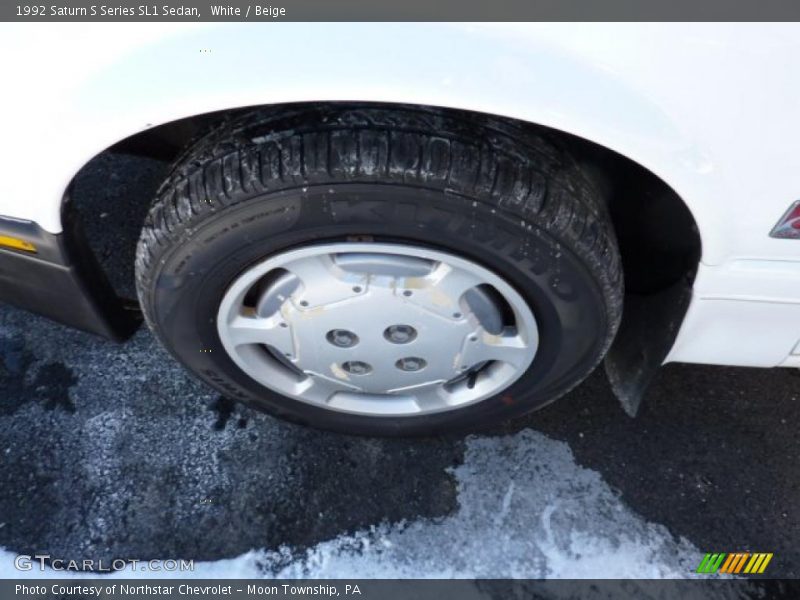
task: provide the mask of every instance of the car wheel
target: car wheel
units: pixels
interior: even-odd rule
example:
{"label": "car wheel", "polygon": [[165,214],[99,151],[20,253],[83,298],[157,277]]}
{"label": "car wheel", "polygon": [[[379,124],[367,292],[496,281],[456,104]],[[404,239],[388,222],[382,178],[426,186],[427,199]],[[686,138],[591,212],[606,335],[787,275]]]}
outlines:
{"label": "car wheel", "polygon": [[255,111],[219,126],[184,153],[159,191],[145,224],[137,251],[137,288],[147,323],[176,358],[222,394],[293,421],[342,432],[375,435],[415,435],[476,429],[545,406],[581,381],[600,362],[621,319],[622,269],[610,222],[597,192],[568,154],[539,131],[493,119],[426,109],[333,105],[280,111]]}

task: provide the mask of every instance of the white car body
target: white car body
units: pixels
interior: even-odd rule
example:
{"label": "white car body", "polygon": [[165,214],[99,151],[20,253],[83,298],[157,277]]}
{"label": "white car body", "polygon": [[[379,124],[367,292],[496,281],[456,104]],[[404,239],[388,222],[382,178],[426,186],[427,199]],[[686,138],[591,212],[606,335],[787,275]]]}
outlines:
{"label": "white car body", "polygon": [[800,27],[786,24],[292,24],[41,24],[0,26],[4,94],[0,100],[0,166],[0,215],[34,221],[51,233],[61,232],[60,206],[66,187],[83,165],[101,151],[128,136],[172,120],[223,109],[290,102],[348,100],[410,103],[472,110],[514,118],[572,133],[615,151],[644,166],[672,187],[688,206],[699,227],[703,250],[689,309],[666,361],[769,367],[800,365],[800,241],[768,237],[775,223],[800,194],[800,174],[795,153],[800,133],[800,82]]}

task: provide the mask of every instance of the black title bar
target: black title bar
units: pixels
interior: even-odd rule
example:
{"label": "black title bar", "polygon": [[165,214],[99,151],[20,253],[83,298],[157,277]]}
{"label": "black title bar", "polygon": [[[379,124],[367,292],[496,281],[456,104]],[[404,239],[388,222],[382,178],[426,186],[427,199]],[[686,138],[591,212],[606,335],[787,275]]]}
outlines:
{"label": "black title bar", "polygon": [[46,22],[73,21],[130,22],[175,21],[191,22],[228,21],[316,21],[321,22],[372,21],[699,21],[800,21],[800,2],[795,0],[456,0],[278,0],[255,2],[244,0],[211,1],[207,0],[189,0],[147,3],[140,0],[112,0],[108,3],[87,1],[36,2],[12,0],[0,3],[0,21]]}

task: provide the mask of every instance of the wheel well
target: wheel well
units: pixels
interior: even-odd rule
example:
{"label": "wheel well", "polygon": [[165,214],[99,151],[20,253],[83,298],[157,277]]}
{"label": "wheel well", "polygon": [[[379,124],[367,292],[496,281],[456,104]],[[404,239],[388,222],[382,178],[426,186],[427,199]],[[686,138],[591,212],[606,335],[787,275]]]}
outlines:
{"label": "wheel well", "polygon": [[701,256],[701,240],[695,220],[685,203],[672,188],[650,171],[631,160],[606,148],[574,136],[556,132],[564,141],[583,168],[593,178],[605,197],[616,235],[623,264],[626,294],[648,295],[663,291],[681,281],[692,281]]}
{"label": "wheel well", "polygon": [[[686,204],[663,180],[630,159],[595,143],[557,130],[509,119],[515,126],[545,135],[570,151],[601,190],[606,199],[621,251],[627,294],[651,294],[669,288],[679,281],[692,278],[700,257],[701,242],[696,224]],[[133,297],[133,255],[141,226],[156,189],[166,174],[168,164],[191,142],[217,124],[253,107],[199,115],[164,124],[126,138],[91,160],[75,177],[70,208],[83,224],[89,244],[121,296]],[[100,230],[115,226],[116,236],[102,236]],[[284,110],[292,106],[280,105],[275,110]],[[480,114],[471,113],[471,118],[481,118]]]}

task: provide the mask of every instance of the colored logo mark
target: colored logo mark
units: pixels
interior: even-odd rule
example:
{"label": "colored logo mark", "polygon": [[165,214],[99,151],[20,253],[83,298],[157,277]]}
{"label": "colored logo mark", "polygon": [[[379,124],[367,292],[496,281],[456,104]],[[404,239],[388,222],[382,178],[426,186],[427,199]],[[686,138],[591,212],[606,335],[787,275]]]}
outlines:
{"label": "colored logo mark", "polygon": [[697,573],[711,574],[715,573],[734,574],[762,574],[773,557],[773,553],[755,553],[742,552],[738,553],[706,553],[696,570]]}

